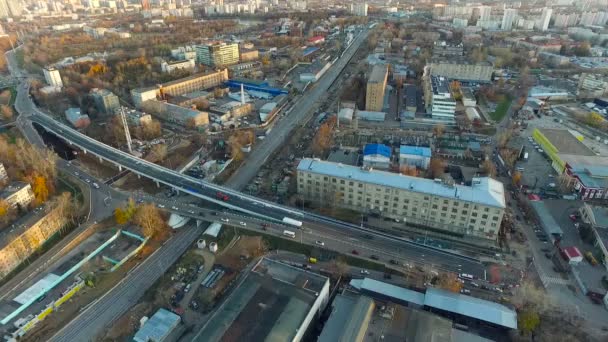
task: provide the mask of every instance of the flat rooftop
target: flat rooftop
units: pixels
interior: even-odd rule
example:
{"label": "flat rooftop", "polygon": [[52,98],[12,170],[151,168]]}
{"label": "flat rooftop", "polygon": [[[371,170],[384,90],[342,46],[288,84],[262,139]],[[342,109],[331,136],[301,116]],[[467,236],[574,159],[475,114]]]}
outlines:
{"label": "flat rooftop", "polygon": [[595,153],[592,151],[575,137],[568,130],[556,129],[538,129],[557,149],[560,154],[570,154],[582,156],[595,156]]}
{"label": "flat rooftop", "polygon": [[373,68],[368,80],[368,83],[380,83],[384,82],[387,72],[387,66],[385,65],[375,65]]}
{"label": "flat rooftop", "polygon": [[358,167],[351,166],[308,158],[303,158],[298,165],[298,171],[307,172],[324,175],[371,184],[374,184],[408,191],[433,195],[445,198],[455,199],[494,207],[505,208],[504,186],[501,182],[487,177],[473,178],[473,186],[466,186],[454,184],[450,186],[434,180],[375,170],[368,171]]}
{"label": "flat rooftop", "polygon": [[275,261],[263,258],[259,261],[238,286],[219,308],[198,335],[196,341],[206,342],[219,341],[291,341],[315,302],[319,299],[318,294],[329,281],[326,277]]}

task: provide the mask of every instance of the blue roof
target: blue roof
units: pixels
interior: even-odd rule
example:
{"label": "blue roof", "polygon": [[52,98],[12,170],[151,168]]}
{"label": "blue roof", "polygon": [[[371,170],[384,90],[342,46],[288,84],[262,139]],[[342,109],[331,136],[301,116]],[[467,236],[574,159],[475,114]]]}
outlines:
{"label": "blue roof", "polygon": [[488,177],[473,178],[473,186],[456,185],[450,186],[434,180],[375,170],[366,170],[358,167],[329,162],[310,158],[303,158],[298,165],[298,172],[307,172],[383,186],[447,198],[458,199],[462,201],[466,201],[494,207],[502,208],[506,208],[503,183]]}
{"label": "blue roof", "polygon": [[308,47],[304,49],[302,54],[304,57],[311,54],[315,52],[320,49],[317,47]]}
{"label": "blue roof", "polygon": [[423,293],[407,289],[383,282],[368,278],[356,279],[351,280],[350,285],[360,290],[364,290],[408,302],[423,306],[425,298],[425,294]]}
{"label": "blue roof", "polygon": [[366,144],[363,151],[364,155],[376,155],[376,154],[391,158],[390,157],[391,155],[391,150],[388,146],[381,144]]}
{"label": "blue roof", "polygon": [[400,147],[400,154],[404,154],[415,155],[426,157],[431,157],[431,149],[428,147],[423,147],[407,145],[403,145],[401,146]]}
{"label": "blue roof", "polygon": [[426,291],[424,298],[424,305],[430,307],[439,309],[455,313],[509,328],[513,329],[517,329],[517,313],[513,310],[503,305],[489,301],[440,289],[429,287]]}
{"label": "blue roof", "polygon": [[178,315],[163,308],[160,308],[149,320],[145,322],[141,329],[134,336],[133,340],[137,342],[156,341],[163,341],[179,323],[181,319]]}

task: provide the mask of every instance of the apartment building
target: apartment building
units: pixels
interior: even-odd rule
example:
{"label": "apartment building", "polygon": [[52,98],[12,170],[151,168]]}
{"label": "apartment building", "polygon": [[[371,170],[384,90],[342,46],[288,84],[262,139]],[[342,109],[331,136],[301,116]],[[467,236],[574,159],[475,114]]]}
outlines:
{"label": "apartment building", "polygon": [[96,107],[100,112],[108,114],[114,114],[120,107],[119,98],[112,92],[106,89],[101,89],[95,88],[90,91],[90,95],[93,97]]}
{"label": "apartment building", "polygon": [[41,245],[66,224],[66,217],[62,215],[61,210],[55,209],[48,210],[32,213],[19,220],[13,224],[11,229],[6,229],[0,232],[0,280],[8,274],[16,268],[38,249]]}
{"label": "apartment building", "polygon": [[134,105],[138,108],[141,108],[143,102],[150,100],[155,100],[157,97],[162,98],[166,95],[177,96],[197,91],[211,88],[219,86],[229,79],[228,74],[228,69],[221,69],[221,70],[205,73],[197,74],[184,78],[158,85],[153,87],[141,88],[131,90],[131,94]]}
{"label": "apartment building", "polygon": [[350,12],[355,16],[367,16],[368,14],[368,4],[366,3],[354,3],[350,5]]}
{"label": "apartment building", "polygon": [[505,9],[504,12],[500,29],[509,31],[513,28],[513,24],[517,15],[517,9]]}
{"label": "apartment building", "polygon": [[474,63],[464,58],[459,58],[456,56],[450,56],[446,58],[433,58],[429,64],[431,75],[438,76],[443,76],[452,80],[466,81],[471,82],[490,82],[493,74],[493,66],[489,63]]}
{"label": "apartment building", "polygon": [[308,158],[300,160],[297,170],[297,189],[299,194],[308,200],[370,214],[377,214],[413,225],[424,226],[444,233],[462,237],[466,236],[496,240],[505,209],[504,187],[502,183],[490,178],[474,178],[471,186],[444,183],[440,180],[433,180],[362,168]]}
{"label": "apartment building", "polygon": [[197,62],[204,65],[214,67],[221,67],[239,63],[239,45],[236,43],[217,42],[212,44],[200,45],[196,47]]}
{"label": "apartment building", "polygon": [[384,103],[384,98],[387,81],[388,73],[388,69],[386,65],[375,65],[372,70],[367,83],[366,98],[366,111],[373,111],[378,112],[382,111]]}
{"label": "apartment building", "polygon": [[0,183],[7,181],[8,181],[8,175],[4,166],[1,162],[0,165]]}
{"label": "apartment building", "polygon": [[195,62],[194,59],[186,59],[188,60],[166,61],[162,61],[161,64],[161,71],[165,73],[170,73],[176,70],[182,69],[185,70],[194,70],[195,66]]}
{"label": "apartment building", "polygon": [[34,194],[30,184],[23,182],[13,182],[10,184],[0,192],[0,199],[4,200],[13,208],[21,207],[22,208],[26,208],[34,199]]}
{"label": "apartment building", "polygon": [[440,42],[435,42],[433,49],[433,56],[463,56],[464,52],[463,48],[463,44],[452,45],[445,42],[444,40]]}

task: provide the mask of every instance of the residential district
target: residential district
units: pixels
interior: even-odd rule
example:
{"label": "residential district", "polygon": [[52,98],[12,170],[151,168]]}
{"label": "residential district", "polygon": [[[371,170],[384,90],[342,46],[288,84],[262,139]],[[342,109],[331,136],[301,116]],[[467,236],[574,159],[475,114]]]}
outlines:
{"label": "residential district", "polygon": [[165,0],[0,0],[0,183],[0,334],[5,341],[322,341],[480,342],[485,341],[608,341],[608,4],[606,0],[466,1]]}

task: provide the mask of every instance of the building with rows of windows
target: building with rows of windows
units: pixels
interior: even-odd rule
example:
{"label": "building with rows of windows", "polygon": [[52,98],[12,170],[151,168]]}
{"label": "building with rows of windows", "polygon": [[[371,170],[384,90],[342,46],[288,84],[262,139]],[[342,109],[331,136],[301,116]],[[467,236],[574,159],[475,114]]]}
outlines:
{"label": "building with rows of windows", "polygon": [[504,184],[490,178],[474,178],[471,186],[447,184],[439,180],[426,179],[370,169],[305,158],[300,161],[297,172],[298,194],[308,200],[370,214],[377,214],[404,222],[409,225],[423,226],[440,232],[462,237],[466,236],[496,240],[505,210]]}

